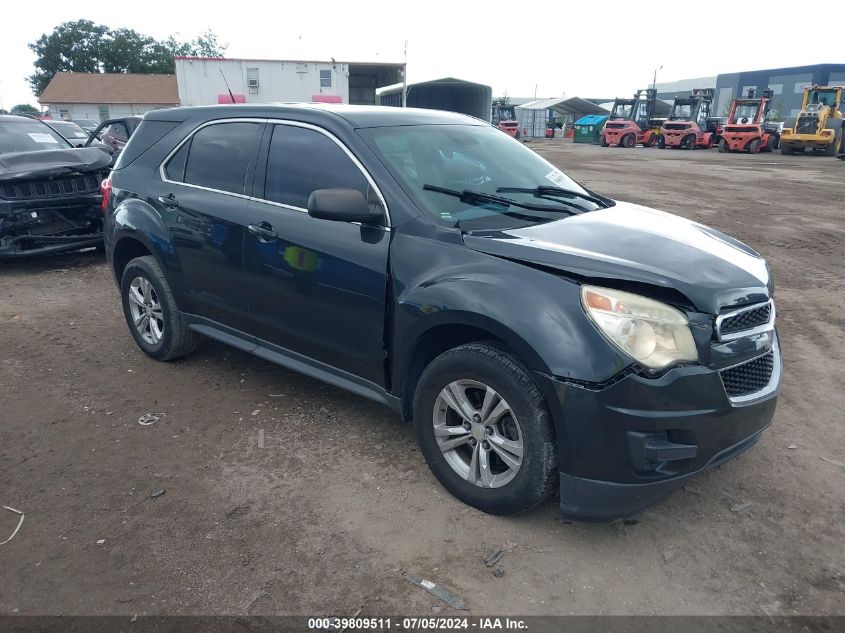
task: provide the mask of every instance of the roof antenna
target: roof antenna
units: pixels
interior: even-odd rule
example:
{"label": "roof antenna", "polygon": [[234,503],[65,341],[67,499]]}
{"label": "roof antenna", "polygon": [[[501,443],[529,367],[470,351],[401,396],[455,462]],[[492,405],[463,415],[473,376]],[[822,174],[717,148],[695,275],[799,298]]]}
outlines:
{"label": "roof antenna", "polygon": [[223,73],[222,68],[218,68],[219,71],[223,79],[231,99],[232,104],[235,104],[236,102],[234,95],[231,90],[226,79],[224,74]]}

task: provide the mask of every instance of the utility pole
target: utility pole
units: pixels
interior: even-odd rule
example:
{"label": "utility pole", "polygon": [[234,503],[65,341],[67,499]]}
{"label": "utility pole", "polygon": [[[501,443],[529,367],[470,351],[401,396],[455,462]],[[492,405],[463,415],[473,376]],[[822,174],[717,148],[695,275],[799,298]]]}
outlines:
{"label": "utility pole", "polygon": [[403,73],[402,90],[402,106],[403,108],[407,107],[407,54],[408,42],[409,41],[405,40],[404,45],[404,63],[402,73]]}

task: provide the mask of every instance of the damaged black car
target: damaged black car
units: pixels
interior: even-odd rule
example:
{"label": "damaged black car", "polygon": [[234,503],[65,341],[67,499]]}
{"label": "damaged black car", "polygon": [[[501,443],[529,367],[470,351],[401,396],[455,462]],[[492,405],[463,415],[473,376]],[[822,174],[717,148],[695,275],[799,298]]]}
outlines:
{"label": "damaged black car", "polygon": [[8,115],[0,117],[0,260],[93,247],[102,247],[102,194],[99,188],[111,161],[110,154],[97,148],[73,148],[67,140],[41,121],[25,117]]}

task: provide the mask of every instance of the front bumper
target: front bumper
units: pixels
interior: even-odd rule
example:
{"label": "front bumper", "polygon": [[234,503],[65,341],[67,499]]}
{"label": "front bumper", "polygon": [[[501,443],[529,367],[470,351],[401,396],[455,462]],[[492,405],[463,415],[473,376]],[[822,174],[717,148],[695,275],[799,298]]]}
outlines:
{"label": "front bumper", "polygon": [[603,388],[590,388],[542,375],[537,376],[555,419],[560,465],[560,506],[563,515],[583,520],[610,520],[635,514],[681,486],[690,479],[731,459],[756,443],[773,418],[781,380],[780,352],[774,334],[772,349],[775,356],[775,365],[768,384],[755,395],[732,399],[728,397],[719,371],[701,366],[676,367],[657,379],[630,374]]}

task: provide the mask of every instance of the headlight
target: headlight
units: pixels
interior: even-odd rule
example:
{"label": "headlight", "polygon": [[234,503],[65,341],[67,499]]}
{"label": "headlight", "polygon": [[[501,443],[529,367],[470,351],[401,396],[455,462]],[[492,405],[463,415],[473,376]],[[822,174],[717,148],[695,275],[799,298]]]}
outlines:
{"label": "headlight", "polygon": [[698,361],[698,355],[687,318],[679,311],[665,304],[638,295],[610,289],[584,285],[581,291],[582,304],[587,314],[605,336],[616,346],[624,352],[649,368],[658,369],[679,361]]}

